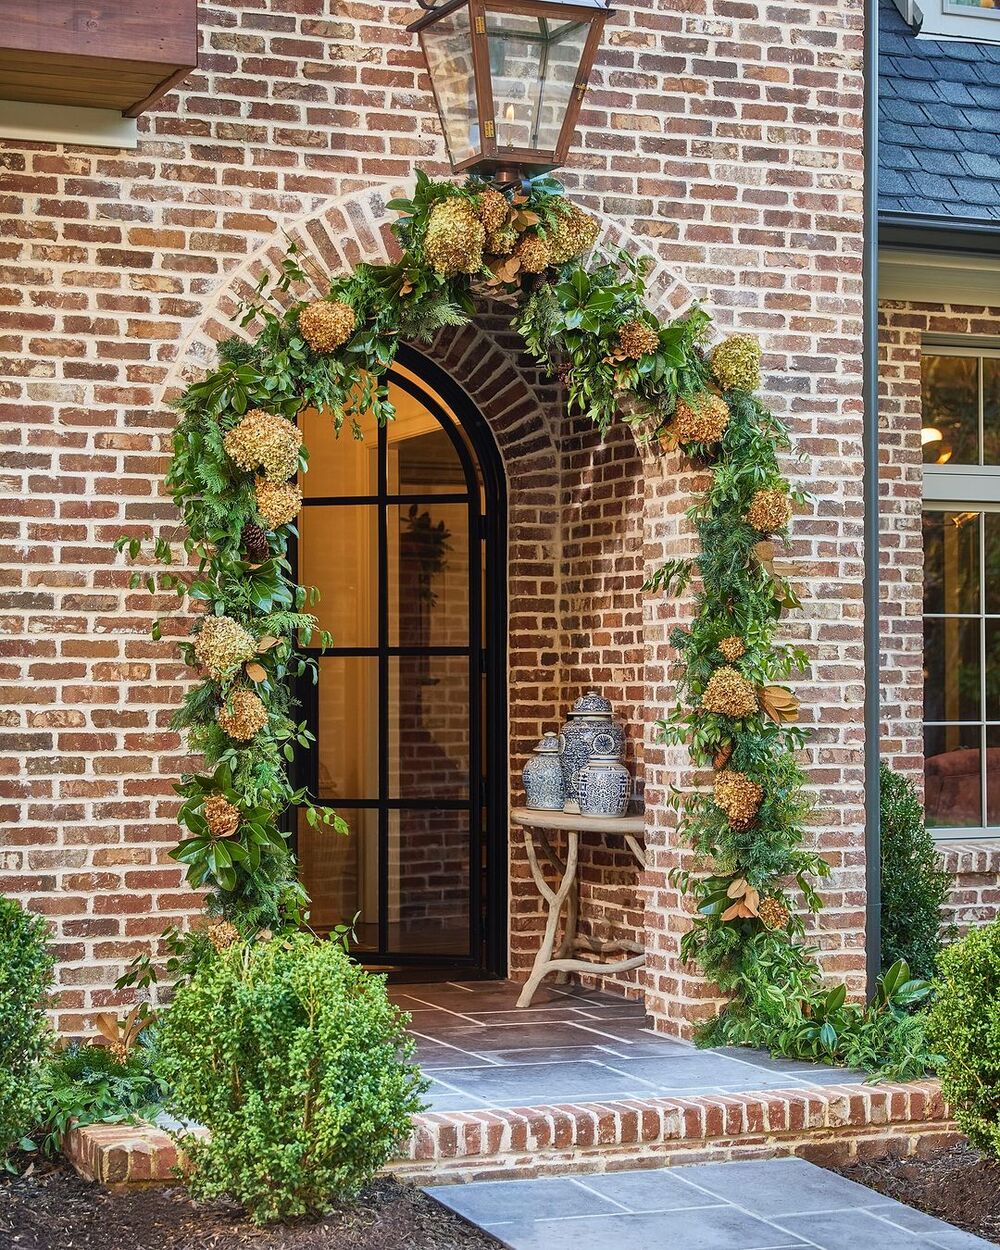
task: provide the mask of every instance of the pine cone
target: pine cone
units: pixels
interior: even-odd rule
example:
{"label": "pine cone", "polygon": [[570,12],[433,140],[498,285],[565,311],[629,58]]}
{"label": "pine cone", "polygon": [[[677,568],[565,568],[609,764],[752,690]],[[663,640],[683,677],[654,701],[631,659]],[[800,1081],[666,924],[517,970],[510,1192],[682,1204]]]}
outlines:
{"label": "pine cone", "polygon": [[299,314],[299,329],[304,339],[313,350],[320,354],[329,353],[345,343],[354,332],[357,320],[353,307],[341,301],[331,300],[317,300],[304,307]]}
{"label": "pine cone", "polygon": [[264,562],[271,556],[266,531],[260,526],[254,522],[248,522],[242,527],[240,541],[243,552],[249,563],[259,564]]}
{"label": "pine cone", "polygon": [[628,358],[636,360],[655,351],[659,345],[659,332],[638,318],[623,325],[618,332],[618,343],[620,354]]}

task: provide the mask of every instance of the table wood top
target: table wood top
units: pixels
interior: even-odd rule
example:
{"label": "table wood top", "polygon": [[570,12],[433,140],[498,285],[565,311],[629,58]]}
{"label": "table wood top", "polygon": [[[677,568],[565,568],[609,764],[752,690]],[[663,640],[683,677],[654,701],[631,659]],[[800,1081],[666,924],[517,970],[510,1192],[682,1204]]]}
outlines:
{"label": "table wood top", "polygon": [[645,815],[641,813],[619,817],[589,817],[576,813],[518,807],[511,810],[510,817],[514,824],[530,828],[583,832],[614,833],[625,835],[640,836],[645,832]]}

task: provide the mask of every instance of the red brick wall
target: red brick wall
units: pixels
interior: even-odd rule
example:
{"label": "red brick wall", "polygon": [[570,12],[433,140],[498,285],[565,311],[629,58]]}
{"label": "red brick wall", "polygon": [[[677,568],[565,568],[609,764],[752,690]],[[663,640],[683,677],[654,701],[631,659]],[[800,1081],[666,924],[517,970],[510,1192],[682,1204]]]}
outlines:
{"label": "red brick wall", "polygon": [[[75,1029],[108,1000],[107,988],[124,962],[190,903],[163,851],[174,838],[172,784],[185,760],[166,724],[185,677],[169,646],[146,639],[154,613],[176,609],[126,589],[128,573],[108,552],[122,526],[169,525],[173,515],[158,486],[173,418],[161,399],[227,326],[212,309],[237,269],[280,229],[324,219],[343,196],[358,195],[333,238],[318,224],[317,248],[331,266],[373,253],[388,181],[405,186],[415,163],[441,175],[444,148],[415,43],[398,22],[406,6],[360,2],[336,12],[330,0],[236,0],[202,7],[202,68],[141,121],[137,153],[9,142],[0,145],[0,211],[5,219],[0,278],[5,498],[0,503],[5,600],[0,670],[13,690],[2,719],[4,818],[1,885],[54,917],[60,947],[63,1024]],[[820,502],[797,526],[792,553],[808,603],[787,634],[806,643],[817,665],[800,692],[817,737],[810,756],[820,842],[835,868],[824,925],[830,965],[859,981],[863,970],[861,829],[860,382],[861,2],[761,7],[739,0],[666,0],[657,8],[627,3],[610,22],[565,179],[569,189],[651,257],[660,308],[706,299],[721,325],[761,334],[769,370],[766,397],[790,417]],[[440,357],[483,402],[518,481],[511,509],[511,769],[516,780],[526,751],[595,670],[634,684],[639,670],[636,464],[625,443],[604,454],[611,495],[594,514],[572,513],[593,469],[596,443],[566,433],[556,399],[515,369],[498,396],[495,371],[512,369],[486,331],[455,337]],[[645,923],[652,932],[648,983],[651,1006],[677,1030],[698,1010],[698,980],[675,961],[683,911],[665,873],[678,860],[662,795],[682,775],[653,740],[652,719],[672,695],[666,634],[676,606],[647,602],[641,625],[648,691],[618,701],[645,717],[642,752],[651,807]],[[683,478],[647,468],[642,541],[647,570],[683,539]],[[539,912],[513,842],[512,967],[521,971],[533,947]],[[592,586],[580,562],[556,570],[559,541],[584,554],[590,525],[609,521],[625,557],[615,573],[603,557]],[[563,611],[568,633],[600,635],[599,654],[561,670]],[[164,629],[167,640],[187,627],[180,618]],[[566,496],[559,500],[555,473],[565,473]],[[554,537],[560,508],[569,528]]]}

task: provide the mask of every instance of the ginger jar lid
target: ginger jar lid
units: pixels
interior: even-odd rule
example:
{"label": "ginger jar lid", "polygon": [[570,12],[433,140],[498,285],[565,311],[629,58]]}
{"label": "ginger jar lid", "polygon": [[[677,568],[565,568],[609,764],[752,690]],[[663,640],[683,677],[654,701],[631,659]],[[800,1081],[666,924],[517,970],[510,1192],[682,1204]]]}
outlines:
{"label": "ginger jar lid", "polygon": [[612,714],[612,703],[596,691],[591,690],[577,699],[568,714],[570,718],[585,717],[595,717],[610,718]]}
{"label": "ginger jar lid", "polygon": [[552,733],[546,733],[534,748],[534,752],[538,754],[560,754],[560,746],[558,734]]}

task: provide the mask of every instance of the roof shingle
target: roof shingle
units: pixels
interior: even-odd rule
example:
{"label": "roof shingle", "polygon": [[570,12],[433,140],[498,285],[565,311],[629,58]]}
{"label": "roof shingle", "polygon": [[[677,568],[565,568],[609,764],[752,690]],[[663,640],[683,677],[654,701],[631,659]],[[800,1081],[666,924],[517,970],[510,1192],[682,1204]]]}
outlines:
{"label": "roof shingle", "polygon": [[996,133],[996,116],[1000,108],[1000,46],[915,38],[892,0],[881,0],[880,23],[879,143],[879,206],[882,211],[952,219],[971,218],[1000,221],[1000,138]]}

